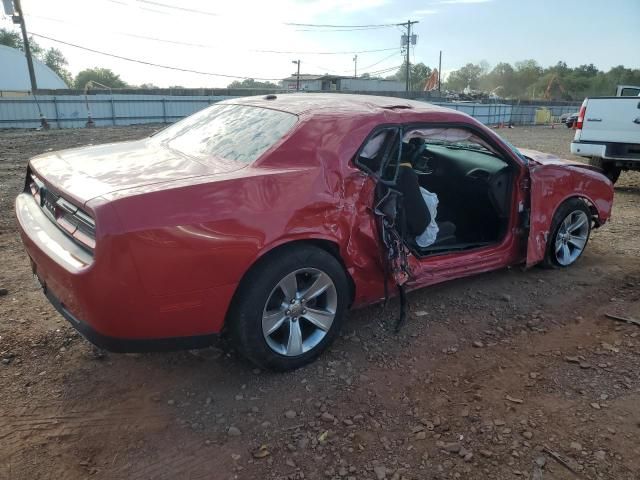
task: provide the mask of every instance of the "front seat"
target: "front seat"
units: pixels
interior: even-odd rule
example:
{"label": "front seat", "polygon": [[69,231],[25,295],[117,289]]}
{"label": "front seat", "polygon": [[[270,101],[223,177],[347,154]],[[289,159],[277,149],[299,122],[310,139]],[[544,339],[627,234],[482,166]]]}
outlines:
{"label": "front seat", "polygon": [[[403,211],[408,241],[415,247],[415,237],[423,233],[431,221],[431,215],[420,191],[418,176],[410,163],[401,163],[399,167],[398,175],[396,183],[396,189],[402,193],[403,203]],[[453,244],[456,240],[455,234],[456,226],[451,222],[437,222],[439,230],[436,240],[430,247],[437,245]]]}

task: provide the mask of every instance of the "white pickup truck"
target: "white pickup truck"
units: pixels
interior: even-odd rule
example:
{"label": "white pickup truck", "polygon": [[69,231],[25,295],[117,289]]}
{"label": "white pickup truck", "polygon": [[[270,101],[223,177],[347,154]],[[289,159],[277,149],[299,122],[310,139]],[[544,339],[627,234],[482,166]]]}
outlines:
{"label": "white pickup truck", "polygon": [[598,97],[586,98],[581,106],[576,124],[576,132],[571,145],[571,153],[576,155],[590,158],[590,163],[601,168],[605,174],[615,183],[622,170],[640,170],[640,87],[634,86],[618,86],[616,97]]}

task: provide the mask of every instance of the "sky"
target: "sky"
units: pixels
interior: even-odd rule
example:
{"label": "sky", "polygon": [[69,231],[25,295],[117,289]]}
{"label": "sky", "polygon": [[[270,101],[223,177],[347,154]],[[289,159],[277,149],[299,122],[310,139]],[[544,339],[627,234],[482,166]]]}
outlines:
{"label": "sky", "polygon": [[[56,42],[51,39],[134,59],[190,70],[233,76],[278,80],[295,73],[294,60],[301,60],[301,73],[354,75],[354,57],[357,53],[358,74],[386,70],[382,75],[392,74],[403,61],[399,38],[406,29],[394,24],[410,20],[419,22],[413,27],[419,39],[411,52],[411,62],[421,62],[437,68],[439,50],[443,52],[442,70],[446,74],[470,62],[486,61],[491,67],[502,61],[511,63],[532,58],[545,67],[564,60],[569,66],[593,63],[602,71],[621,64],[631,68],[640,68],[640,0],[326,0],[221,0],[21,0],[29,32],[51,38],[35,37],[40,46],[59,48],[69,61],[68,69],[74,74],[86,68],[109,67],[129,84],[151,83],[161,87],[176,85],[187,87],[224,87],[236,78],[175,71],[109,57]],[[4,14],[0,19],[0,27],[17,29]],[[291,23],[347,26],[342,28],[292,25]],[[383,25],[361,29],[360,25]]]}

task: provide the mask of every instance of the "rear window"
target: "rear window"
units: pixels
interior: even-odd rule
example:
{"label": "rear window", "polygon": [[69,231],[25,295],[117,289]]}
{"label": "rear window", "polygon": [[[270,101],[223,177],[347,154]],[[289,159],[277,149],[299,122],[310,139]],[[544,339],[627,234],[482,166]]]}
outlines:
{"label": "rear window", "polygon": [[156,134],[154,138],[171,148],[195,158],[204,160],[213,156],[250,164],[285,135],[297,121],[297,117],[289,113],[252,106],[219,104],[211,106],[184,119]]}
{"label": "rear window", "polygon": [[621,96],[640,96],[640,88],[628,87],[626,88],[622,88],[620,95]]}

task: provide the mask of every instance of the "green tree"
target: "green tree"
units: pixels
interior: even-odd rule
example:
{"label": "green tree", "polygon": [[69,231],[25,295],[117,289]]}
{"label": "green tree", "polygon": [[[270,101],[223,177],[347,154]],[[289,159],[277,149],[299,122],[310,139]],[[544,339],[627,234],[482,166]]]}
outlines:
{"label": "green tree", "polygon": [[17,32],[4,28],[0,28],[0,45],[4,45],[16,49],[23,50],[23,43],[21,35]]}
{"label": "green tree", "polygon": [[423,63],[418,63],[411,66],[411,91],[422,91],[432,72],[432,69]]}
{"label": "green tree", "polygon": [[447,89],[455,91],[461,91],[468,87],[472,89],[478,89],[480,82],[480,78],[483,70],[482,66],[475,64],[469,63],[459,69],[450,73],[448,77],[445,85]]}
{"label": "green tree", "polygon": [[129,85],[110,69],[96,67],[91,69],[85,69],[77,74],[74,80],[74,88],[83,90],[89,81],[94,81],[111,88],[125,88]]}
{"label": "green tree", "polygon": [[[24,42],[20,33],[4,28],[0,28],[0,44],[24,51]],[[29,43],[32,55],[42,60],[45,52],[43,48],[36,42],[32,36],[29,36]]]}
{"label": "green tree", "polygon": [[640,85],[640,69],[632,69],[621,66],[614,67],[607,72],[600,71],[594,64],[585,64],[574,68],[570,67],[563,61],[559,61],[554,65],[544,68],[534,60],[530,59],[516,62],[514,66],[508,63],[498,63],[492,70],[488,70],[486,62],[482,62],[478,65],[468,64],[450,74],[445,86],[448,90],[461,91],[468,85],[472,88],[476,88],[488,94],[492,92],[506,98],[539,99],[548,98],[552,100],[582,100],[585,96],[614,95],[616,86],[621,84]]}
{"label": "green tree", "polygon": [[626,84],[633,85],[640,85],[640,69],[628,69],[621,65],[611,69],[607,74],[613,84],[618,85]]}
{"label": "green tree", "polygon": [[279,87],[271,82],[265,82],[257,81],[253,79],[249,78],[241,81],[236,80],[229,84],[226,88],[233,89],[275,89]]}
{"label": "green tree", "polygon": [[543,70],[535,60],[529,59],[515,63],[515,87],[520,97],[524,97],[533,98],[537,93],[540,98],[541,94],[540,90],[535,88],[534,85],[543,73]]}
{"label": "green tree", "polygon": [[49,48],[44,54],[42,61],[50,68],[59,75],[60,78],[69,86],[73,85],[73,79],[71,74],[65,67],[69,64],[61,51],[55,48]]}
{"label": "green tree", "polygon": [[[55,72],[59,75],[62,80],[70,87],[73,82],[70,72],[65,68],[68,63],[61,51],[55,48],[43,49],[32,37],[28,37],[32,55],[44,63]],[[19,33],[4,28],[0,28],[0,44],[24,51],[24,43],[22,37]]]}
{"label": "green tree", "polygon": [[[431,68],[421,62],[410,65],[410,71],[411,79],[410,90],[415,91],[422,90],[432,71]],[[402,83],[406,83],[406,60],[399,68],[395,74],[384,78],[390,80],[396,80]]]}

